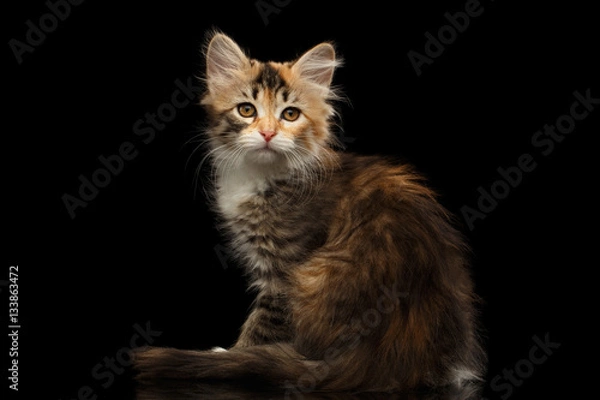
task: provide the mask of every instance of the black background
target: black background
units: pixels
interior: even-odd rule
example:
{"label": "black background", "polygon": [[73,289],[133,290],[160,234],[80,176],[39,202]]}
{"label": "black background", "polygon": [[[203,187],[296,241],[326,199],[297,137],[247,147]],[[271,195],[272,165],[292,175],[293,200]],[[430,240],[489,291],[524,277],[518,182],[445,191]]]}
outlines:
{"label": "black background", "polygon": [[[178,79],[184,82],[203,70],[200,52],[206,30],[218,26],[258,59],[289,60],[325,39],[334,41],[346,64],[334,77],[352,103],[340,105],[345,143],[349,152],[391,154],[416,165],[441,195],[441,200],[458,218],[473,249],[473,274],[484,303],[482,319],[490,359],[486,398],[543,398],[567,389],[573,398],[588,392],[597,338],[592,324],[597,234],[595,177],[593,173],[600,104],[547,156],[531,144],[534,133],[568,113],[576,91],[599,99],[598,24],[591,8],[572,2],[481,1],[482,11],[418,77],[406,54],[411,50],[424,54],[425,32],[434,34],[448,22],[443,15],[464,10],[465,0],[438,2],[404,1],[395,7],[379,2],[280,1],[280,11],[269,15],[265,24],[253,1],[85,2],[71,8],[70,13],[19,65],[8,43],[12,38],[24,42],[29,19],[39,26],[39,18],[50,11],[42,0],[3,4],[5,102],[2,134],[3,247],[0,279],[7,280],[9,265],[19,264],[19,398],[35,392],[49,399],[74,399],[82,386],[90,386],[100,399],[128,398],[132,392],[129,372],[114,376],[114,382],[93,377],[91,370],[129,345],[136,323],[162,333],[154,338],[154,345],[201,349],[232,344],[253,297],[245,292],[245,277],[224,251],[201,190],[194,190],[200,153],[194,151],[204,112],[195,104],[178,111],[176,117],[146,145],[133,132],[133,123],[170,101]],[[496,169],[515,166],[520,155],[530,153],[537,165],[485,218],[477,220],[470,231],[459,212],[464,205],[477,208],[478,187],[489,189],[500,177]],[[66,193],[77,197],[80,174],[89,178],[101,166],[98,156],[109,157],[130,140],[139,152],[72,220],[61,198]],[[514,390],[494,390],[489,382],[528,357],[536,335],[561,345]],[[5,374],[9,364],[7,335],[2,333],[2,390],[9,386]],[[2,287],[2,332],[7,332],[7,288]]]}

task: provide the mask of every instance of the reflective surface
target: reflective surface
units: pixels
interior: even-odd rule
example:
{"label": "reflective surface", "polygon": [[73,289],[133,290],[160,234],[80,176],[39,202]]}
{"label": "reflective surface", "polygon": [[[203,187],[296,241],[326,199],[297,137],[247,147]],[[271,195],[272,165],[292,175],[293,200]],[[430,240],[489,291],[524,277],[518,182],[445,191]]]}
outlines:
{"label": "reflective surface", "polygon": [[481,399],[481,385],[470,385],[459,388],[453,387],[433,392],[395,393],[365,393],[361,394],[341,393],[303,393],[296,391],[288,391],[263,393],[245,389],[234,388],[221,385],[195,384],[188,384],[184,386],[180,383],[167,382],[156,385],[139,387],[137,391],[137,400],[200,400],[205,399],[226,400],[265,400],[269,399],[304,400],[423,400],[470,400]]}

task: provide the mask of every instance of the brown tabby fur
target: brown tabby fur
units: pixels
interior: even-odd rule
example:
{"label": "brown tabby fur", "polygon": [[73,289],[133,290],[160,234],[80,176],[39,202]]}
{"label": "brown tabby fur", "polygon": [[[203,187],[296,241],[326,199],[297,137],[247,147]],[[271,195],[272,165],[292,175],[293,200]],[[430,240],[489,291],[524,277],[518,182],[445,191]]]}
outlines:
{"label": "brown tabby fur", "polygon": [[[258,296],[236,344],[226,352],[147,348],[134,354],[139,381],[148,385],[171,380],[224,383],[284,390],[289,394],[335,391],[369,392],[384,391],[405,391],[417,388],[463,384],[481,377],[485,358],[476,335],[476,300],[465,257],[468,250],[460,234],[452,227],[450,214],[436,201],[436,195],[411,168],[380,157],[355,155],[337,151],[330,125],[335,113],[331,102],[338,98],[330,86],[334,69],[338,64],[332,44],[322,43],[291,63],[266,63],[248,58],[229,37],[215,32],[207,47],[206,93],[202,101],[210,120],[207,134],[214,173],[214,206],[230,238],[230,245],[247,268]],[[285,121],[282,109],[295,106],[301,113],[296,121]],[[249,118],[241,115],[237,105],[250,103],[257,112]]]}

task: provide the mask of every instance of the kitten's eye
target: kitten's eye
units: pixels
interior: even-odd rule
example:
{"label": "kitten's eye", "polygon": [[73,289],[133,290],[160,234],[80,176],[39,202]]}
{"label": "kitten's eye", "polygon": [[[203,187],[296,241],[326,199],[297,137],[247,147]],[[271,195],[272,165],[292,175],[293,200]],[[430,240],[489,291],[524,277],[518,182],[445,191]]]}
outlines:
{"label": "kitten's eye", "polygon": [[284,119],[288,121],[294,121],[298,119],[301,113],[299,109],[294,107],[289,107],[285,109],[284,109],[281,116]]}
{"label": "kitten's eye", "polygon": [[247,118],[254,117],[256,113],[256,109],[252,104],[248,103],[241,103],[243,104],[239,104],[237,108],[238,112],[242,117]]}

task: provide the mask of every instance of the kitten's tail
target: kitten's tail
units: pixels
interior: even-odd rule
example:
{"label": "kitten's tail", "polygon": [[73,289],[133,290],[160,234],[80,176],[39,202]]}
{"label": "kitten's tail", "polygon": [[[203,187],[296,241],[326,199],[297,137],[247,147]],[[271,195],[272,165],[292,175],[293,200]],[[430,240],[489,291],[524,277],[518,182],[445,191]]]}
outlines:
{"label": "kitten's tail", "polygon": [[176,381],[210,382],[269,390],[285,390],[291,392],[328,390],[327,382],[332,383],[336,369],[322,361],[308,360],[294,350],[290,344],[279,343],[275,344],[236,348],[221,352],[182,350],[170,348],[147,347],[136,350],[133,356],[134,367],[137,371],[136,380],[143,385],[157,386],[162,382],[171,384]]}

